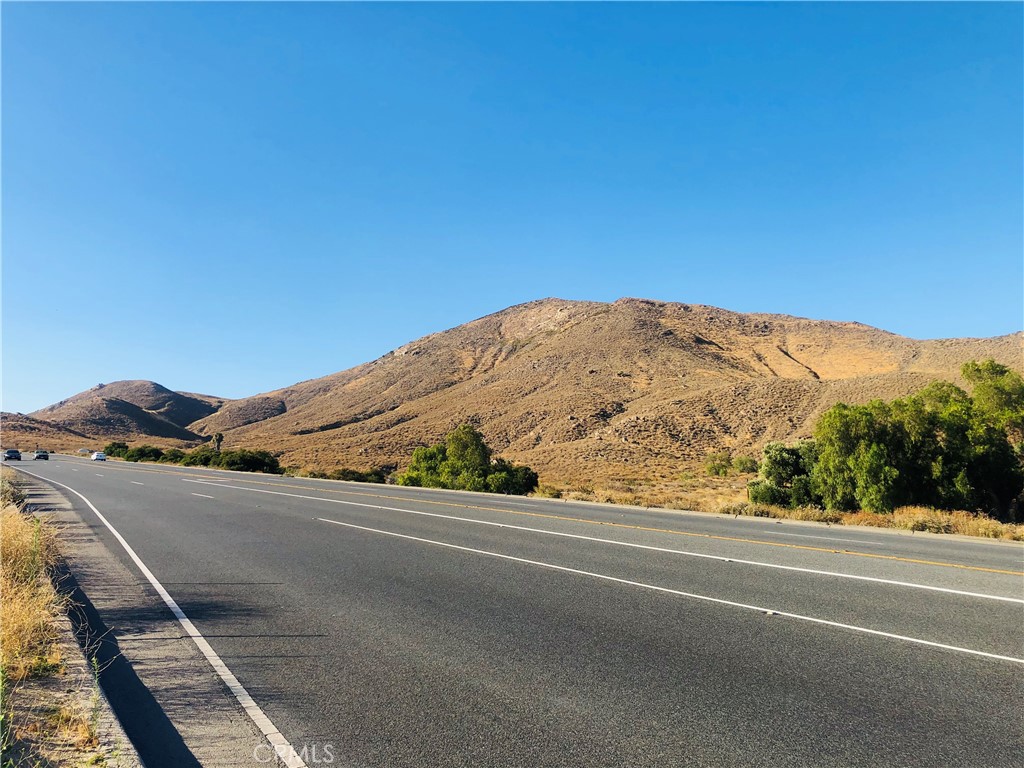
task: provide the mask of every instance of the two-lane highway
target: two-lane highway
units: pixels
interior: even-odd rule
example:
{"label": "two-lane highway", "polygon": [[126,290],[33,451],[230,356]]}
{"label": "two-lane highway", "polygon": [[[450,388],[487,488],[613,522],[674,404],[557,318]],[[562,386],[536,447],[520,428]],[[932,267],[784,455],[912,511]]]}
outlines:
{"label": "two-lane highway", "polygon": [[[146,568],[232,677],[285,739],[312,762],[362,766],[885,765],[1023,765],[1021,708],[1024,685],[1024,547],[1018,544],[527,499],[110,462],[57,457],[19,468],[56,483],[114,553],[144,581]],[[254,765],[253,755],[239,755],[237,765]]]}

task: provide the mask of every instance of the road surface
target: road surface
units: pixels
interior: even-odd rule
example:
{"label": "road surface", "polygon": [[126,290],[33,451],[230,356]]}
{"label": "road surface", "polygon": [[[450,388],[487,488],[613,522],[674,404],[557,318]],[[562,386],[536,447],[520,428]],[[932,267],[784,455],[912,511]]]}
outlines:
{"label": "road surface", "polygon": [[[143,583],[142,562],[256,706],[309,765],[384,766],[1022,766],[1024,666],[1024,548],[1021,544],[532,499],[54,457],[14,467],[55,482],[107,548]],[[149,768],[161,760],[138,745]],[[238,755],[237,765],[256,765],[254,755]]]}

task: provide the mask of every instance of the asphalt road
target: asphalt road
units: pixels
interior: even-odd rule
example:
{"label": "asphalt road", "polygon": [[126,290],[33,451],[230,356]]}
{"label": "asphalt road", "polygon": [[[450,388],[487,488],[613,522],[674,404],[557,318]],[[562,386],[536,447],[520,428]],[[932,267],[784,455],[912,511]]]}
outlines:
{"label": "asphalt road", "polygon": [[[56,455],[50,462],[24,462],[20,468],[71,487],[86,497],[129,544],[275,726],[313,764],[365,766],[1024,766],[1024,548],[1020,544],[585,504],[84,460]],[[64,492],[113,553],[143,580],[138,566],[80,498]],[[255,765],[251,755],[239,755],[238,765]]]}

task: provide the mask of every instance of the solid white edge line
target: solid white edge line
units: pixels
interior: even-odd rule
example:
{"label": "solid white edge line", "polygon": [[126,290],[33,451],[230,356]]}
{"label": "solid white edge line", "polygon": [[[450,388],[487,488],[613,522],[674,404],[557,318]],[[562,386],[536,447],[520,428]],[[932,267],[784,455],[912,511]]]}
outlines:
{"label": "solid white edge line", "polygon": [[[883,584],[1011,603],[1024,604],[1024,599],[995,595],[874,577],[756,561],[677,549],[653,546],[570,533],[477,519],[370,504],[244,487],[218,484],[217,487],[292,497],[297,498],[429,517],[440,518],[483,525],[588,541],[729,563],[736,563],[753,566]],[[183,482],[203,484],[202,480],[187,479]]]}
{"label": "solid white edge line", "polygon": [[1024,658],[1011,657],[868,628],[849,624],[712,597],[583,570],[434,540],[322,518],[315,518],[323,522],[360,530],[472,553],[598,579],[692,599],[754,611],[773,616],[780,616],[798,620],[921,645],[1024,665]]}
{"label": "solid white edge line", "polygon": [[80,492],[62,483],[22,470],[33,477],[62,487],[79,497],[115,537],[130,557],[161,597],[185,631],[193,641],[251,719],[271,744],[275,746],[275,754],[290,768],[307,768],[305,763],[247,691],[167,591],[124,538],[87,498]]}

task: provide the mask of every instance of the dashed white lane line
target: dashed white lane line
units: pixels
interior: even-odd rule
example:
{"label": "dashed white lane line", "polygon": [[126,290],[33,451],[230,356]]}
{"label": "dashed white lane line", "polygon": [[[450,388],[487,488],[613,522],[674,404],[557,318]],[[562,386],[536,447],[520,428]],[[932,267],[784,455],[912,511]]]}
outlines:
{"label": "dashed white lane line", "polygon": [[210,499],[215,499],[215,497],[203,494],[197,493],[192,493],[191,495],[205,498]]}
{"label": "dashed white lane line", "polygon": [[130,481],[133,484],[140,485],[140,486],[145,484],[137,481]]}
{"label": "dashed white lane line", "polygon": [[26,471],[29,475],[64,488],[79,497],[116,538],[129,556],[165,602],[185,631],[189,635],[250,718],[273,746],[275,755],[289,768],[307,768],[306,763],[258,705],[167,591],[124,538],[83,494],[67,485]]}
{"label": "dashed white lane line", "polygon": [[[464,517],[334,499],[244,487],[219,484],[215,487],[291,497],[322,502],[404,513],[419,516],[447,519],[455,521],[574,539],[704,559],[727,563],[733,563],[793,572],[804,573],[868,582],[1013,603],[1024,604],[1024,599],[881,578],[749,560],[602,538]],[[204,484],[201,480],[184,480],[191,483]]]}
{"label": "dashed white lane line", "polygon": [[97,477],[104,477],[104,475],[99,473],[95,473]]}
{"label": "dashed white lane line", "polygon": [[1011,657],[882,631],[809,616],[782,611],[683,591],[550,563],[413,536],[359,525],[321,518],[315,518],[320,521],[359,530],[423,543],[572,574],[579,575],[687,598],[754,611],[773,616],[780,616],[793,619],[926,646],[977,656],[1020,664],[1024,664],[1024,658]]}

